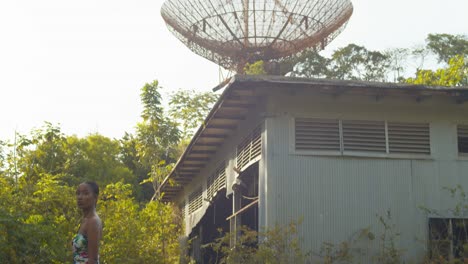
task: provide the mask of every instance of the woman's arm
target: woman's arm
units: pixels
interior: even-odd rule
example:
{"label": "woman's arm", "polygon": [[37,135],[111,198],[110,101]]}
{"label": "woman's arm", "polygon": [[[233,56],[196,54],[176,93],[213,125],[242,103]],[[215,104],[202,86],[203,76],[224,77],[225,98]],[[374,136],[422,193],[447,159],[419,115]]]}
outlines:
{"label": "woman's arm", "polygon": [[98,258],[99,248],[100,230],[100,226],[98,220],[95,218],[91,218],[87,224],[87,228],[88,248],[88,264],[97,264]]}

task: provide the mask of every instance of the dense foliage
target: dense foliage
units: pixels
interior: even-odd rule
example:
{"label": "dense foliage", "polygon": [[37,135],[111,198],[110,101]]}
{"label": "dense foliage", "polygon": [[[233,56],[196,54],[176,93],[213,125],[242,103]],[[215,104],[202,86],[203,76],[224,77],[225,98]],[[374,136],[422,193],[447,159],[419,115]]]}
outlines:
{"label": "dense foliage", "polygon": [[[144,86],[141,90],[141,97],[144,108],[141,122],[137,124],[135,135],[127,133],[122,139],[111,139],[99,134],[91,134],[82,138],[64,135],[58,126],[46,122],[43,127],[34,130],[28,135],[17,135],[14,143],[0,141],[0,263],[68,263],[71,259],[71,239],[79,227],[80,213],[76,206],[75,195],[76,186],[86,180],[94,180],[102,187],[97,209],[103,221],[104,233],[100,251],[102,263],[177,263],[180,254],[178,241],[181,230],[180,213],[170,204],[164,204],[158,201],[155,191],[159,182],[167,173],[180,154],[183,137],[178,125],[170,113],[163,109],[159,83],[155,81]],[[174,107],[183,109],[190,117],[190,129],[199,124],[216,97],[214,94],[180,91],[173,95],[172,101],[177,102]],[[192,96],[191,101],[186,103],[183,99],[188,93]],[[189,111],[197,111],[191,115]]]}
{"label": "dense foliage", "polygon": [[250,264],[263,263],[277,264],[286,263],[304,263],[308,258],[309,252],[304,252],[300,245],[297,228],[300,223],[292,222],[286,226],[281,226],[277,225],[269,229],[263,230],[258,232],[242,226],[239,233],[231,233],[223,234],[213,242],[205,246],[213,249],[216,254],[217,258],[210,261],[210,263],[222,263],[226,264],[245,263],[252,263]]}
{"label": "dense foliage", "polygon": [[[315,51],[307,51],[299,55],[293,62],[287,60],[285,64],[292,65],[289,74],[293,76],[299,76],[313,78],[329,78],[336,79],[393,82],[405,82],[417,84],[451,86],[468,85],[468,37],[461,35],[457,36],[445,34],[429,34],[426,40],[426,45],[422,47],[408,48],[397,48],[384,51],[374,51],[355,44],[350,44],[345,47],[335,50],[330,57],[323,56]],[[427,68],[428,62],[438,63],[438,70]]]}

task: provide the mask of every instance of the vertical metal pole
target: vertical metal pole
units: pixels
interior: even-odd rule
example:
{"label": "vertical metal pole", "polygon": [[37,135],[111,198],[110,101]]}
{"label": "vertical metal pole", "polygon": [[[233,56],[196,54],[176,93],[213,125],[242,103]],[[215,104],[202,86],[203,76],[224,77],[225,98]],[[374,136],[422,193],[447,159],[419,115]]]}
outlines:
{"label": "vertical metal pole", "polygon": [[230,228],[231,238],[230,245],[232,249],[235,246],[240,235],[240,228],[241,224],[240,215],[235,214],[240,210],[241,206],[241,191],[239,190],[233,190],[233,205],[232,214],[234,215],[230,220]]}
{"label": "vertical metal pole", "polygon": [[244,6],[243,10],[244,16],[244,45],[246,49],[249,45],[248,41],[249,33],[249,0],[243,0],[243,4]]}
{"label": "vertical metal pole", "polygon": [[449,263],[453,263],[454,257],[454,245],[453,240],[454,242],[453,233],[453,226],[452,219],[449,219],[448,237],[449,241]]}

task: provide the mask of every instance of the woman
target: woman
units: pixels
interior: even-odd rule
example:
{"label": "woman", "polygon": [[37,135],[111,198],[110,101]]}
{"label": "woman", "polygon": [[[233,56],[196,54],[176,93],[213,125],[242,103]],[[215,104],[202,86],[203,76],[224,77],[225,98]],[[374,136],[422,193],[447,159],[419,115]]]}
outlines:
{"label": "woman", "polygon": [[78,207],[82,210],[83,216],[78,233],[72,240],[73,252],[73,264],[80,264],[84,263],[89,264],[99,264],[99,242],[102,236],[102,222],[96,212],[96,206],[99,193],[99,186],[94,182],[89,182],[89,181],[80,184],[77,189],[76,194]]}

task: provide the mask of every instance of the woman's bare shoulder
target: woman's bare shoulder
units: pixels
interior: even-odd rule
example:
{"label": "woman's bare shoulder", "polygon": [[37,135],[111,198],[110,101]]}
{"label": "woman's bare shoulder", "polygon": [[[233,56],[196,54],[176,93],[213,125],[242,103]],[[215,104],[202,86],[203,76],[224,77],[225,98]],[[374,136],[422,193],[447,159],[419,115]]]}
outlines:
{"label": "woman's bare shoulder", "polygon": [[85,233],[92,232],[101,231],[102,229],[102,222],[98,215],[95,215],[86,219],[85,229]]}
{"label": "woman's bare shoulder", "polygon": [[101,220],[99,216],[97,215],[93,215],[95,216],[90,217],[87,219],[87,223],[91,225],[101,225]]}

